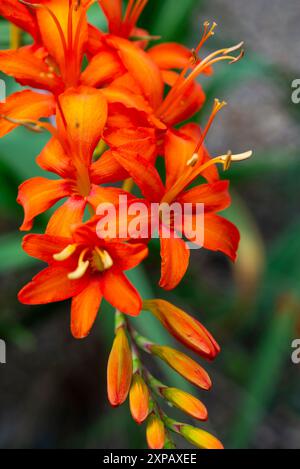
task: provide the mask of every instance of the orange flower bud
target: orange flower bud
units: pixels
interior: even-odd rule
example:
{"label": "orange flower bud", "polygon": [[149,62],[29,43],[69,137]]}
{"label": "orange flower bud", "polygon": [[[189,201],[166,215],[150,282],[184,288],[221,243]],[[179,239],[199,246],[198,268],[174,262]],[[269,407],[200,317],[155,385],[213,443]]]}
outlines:
{"label": "orange flower bud", "polygon": [[195,446],[201,449],[212,450],[219,450],[224,449],[223,445],[217,438],[205,431],[194,427],[189,425],[182,425],[180,429],[180,434],[189,442]]}
{"label": "orange flower bud", "polygon": [[211,388],[212,384],[210,379],[207,373],[199,364],[183,353],[169,347],[156,345],[152,345],[150,350],[153,353],[164,361],[172,368],[193,384],[203,389],[208,390]]}
{"label": "orange flower bud", "polygon": [[107,382],[108,398],[111,405],[115,407],[124,403],[128,395],[132,378],[133,368],[131,351],[124,328],[121,327],[117,330],[116,335],[108,361],[107,376]]}
{"label": "orange flower bud", "polygon": [[153,414],[149,417],[147,425],[146,434],[146,435],[148,446],[151,449],[163,449],[164,447],[166,435],[165,432],[165,428],[163,423],[160,418]]}
{"label": "orange flower bud", "polygon": [[143,309],[147,310],[156,316],[162,324],[173,336],[187,347],[207,359],[214,359],[220,351],[220,347],[219,346],[212,336],[200,322],[180,309],[168,302],[163,300],[148,300],[143,303]]}
{"label": "orange flower bud", "polygon": [[161,392],[164,397],[172,404],[179,409],[196,419],[203,421],[207,420],[208,416],[208,413],[206,408],[202,402],[190,394],[184,391],[174,388],[163,388]]}
{"label": "orange flower bud", "polygon": [[131,386],[129,398],[130,402],[130,409],[133,419],[139,424],[144,422],[148,416],[149,412],[149,391],[147,386],[143,379],[140,375],[136,373],[133,378],[132,384]]}

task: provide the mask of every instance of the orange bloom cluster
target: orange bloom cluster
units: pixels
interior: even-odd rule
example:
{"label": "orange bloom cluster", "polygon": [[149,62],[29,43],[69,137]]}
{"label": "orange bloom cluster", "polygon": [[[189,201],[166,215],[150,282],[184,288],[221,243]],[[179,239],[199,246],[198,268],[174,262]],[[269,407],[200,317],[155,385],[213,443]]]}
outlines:
{"label": "orange bloom cluster", "polygon": [[[203,45],[214,33],[215,24],[204,23],[204,34],[194,51],[175,43],[162,43],[152,46],[155,39],[146,31],[137,27],[137,22],[148,0],[129,0],[124,10],[122,0],[98,0],[107,19],[109,32],[100,31],[88,22],[87,11],[96,0],[2,0],[0,4],[0,14],[18,28],[32,37],[32,44],[0,52],[0,70],[27,88],[11,95],[0,106],[0,134],[1,138],[20,125],[34,132],[47,131],[50,136],[49,141],[36,160],[38,166],[57,177],[35,177],[24,182],[19,188],[18,201],[25,211],[21,231],[31,231],[36,217],[62,201],[51,215],[44,234],[25,235],[23,247],[28,254],[46,263],[47,267],[19,292],[21,303],[33,305],[72,299],[71,314],[71,331],[75,338],[84,338],[90,333],[103,297],[117,310],[116,336],[108,364],[108,396],[113,407],[122,404],[129,394],[132,417],[139,423],[147,419],[147,440],[150,448],[172,447],[169,430],[178,433],[198,447],[219,448],[222,444],[204,431],[170,420],[157,404],[155,394],[198,420],[207,419],[206,407],[197,399],[182,391],[162,385],[144,368],[138,349],[158,357],[196,386],[208,390],[211,386],[210,378],[201,366],[181,352],[152,343],[138,334],[123,315],[138,316],[143,309],[151,312],[171,334],[185,346],[210,361],[219,353],[219,347],[213,338],[199,322],[174,306],[160,300],[145,301],[143,307],[141,297],[124,273],[140,264],[148,254],[148,239],[104,239],[97,235],[97,207],[102,203],[109,203],[118,208],[120,195],[126,195],[129,201],[140,200],[147,204],[205,204],[204,248],[221,252],[236,260],[239,238],[238,228],[218,214],[230,205],[229,182],[220,179],[217,164],[228,170],[231,162],[244,160],[251,156],[251,151],[240,155],[227,154],[212,158],[205,146],[206,136],[216,116],[225,104],[216,100],[210,117],[204,129],[193,123],[186,124],[203,106],[206,97],[197,79],[203,74],[212,74],[214,64],[223,61],[234,63],[243,56],[242,44],[218,50],[201,59]],[[159,227],[161,251],[161,288],[168,290],[174,289],[183,278],[188,268],[190,253],[187,242],[174,233],[183,231],[183,227],[171,225],[172,237],[164,238]],[[158,157],[164,162],[165,178],[157,170]],[[133,186],[139,187],[139,199],[130,193]],[[192,225],[195,215],[192,210],[190,216]]]}

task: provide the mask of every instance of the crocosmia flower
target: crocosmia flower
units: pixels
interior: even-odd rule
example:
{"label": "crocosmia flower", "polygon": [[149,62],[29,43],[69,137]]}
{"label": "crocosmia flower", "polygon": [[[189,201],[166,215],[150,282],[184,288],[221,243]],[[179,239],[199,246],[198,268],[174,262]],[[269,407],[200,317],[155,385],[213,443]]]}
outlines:
{"label": "crocosmia flower", "polygon": [[[132,419],[139,424],[145,423],[147,444],[150,449],[175,449],[174,433],[198,448],[219,449],[224,447],[216,437],[199,428],[173,420],[169,415],[169,405],[188,416],[203,422],[208,418],[208,410],[200,397],[163,382],[158,380],[150,370],[156,370],[162,362],[195,386],[198,393],[210,390],[213,382],[200,361],[215,359],[221,350],[214,337],[198,319],[165,300],[143,298],[126,274],[142,264],[152,248],[151,238],[159,236],[160,256],[153,251],[153,261],[161,264],[160,287],[164,290],[173,290],[187,274],[194,248],[222,252],[233,262],[237,259],[240,236],[238,228],[221,214],[231,203],[229,175],[224,181],[218,169],[229,170],[232,163],[244,161],[251,157],[251,151],[236,154],[225,150],[223,155],[212,157],[205,138],[225,103],[215,99],[208,121],[203,125],[192,121],[207,100],[200,79],[217,72],[215,65],[222,63],[233,64],[244,57],[243,42],[204,55],[203,46],[215,32],[216,24],[204,22],[204,31],[197,46],[191,50],[177,42],[165,43],[138,24],[147,4],[151,8],[151,0],[98,0],[107,22],[107,31],[101,30],[89,22],[89,9],[96,0],[1,0],[0,15],[11,23],[11,44],[9,50],[0,50],[0,71],[15,80],[20,88],[0,104],[0,138],[20,126],[31,132],[33,143],[36,133],[45,132],[50,138],[35,160],[44,173],[21,182],[17,199],[25,212],[20,231],[31,231],[36,218],[52,210],[44,229],[43,221],[37,225],[42,234],[27,234],[23,240],[23,251],[47,265],[18,293],[20,303],[39,306],[71,299],[71,331],[75,339],[87,338],[92,329],[104,299],[113,307],[115,323],[107,369],[107,393],[109,402],[114,408],[124,404],[128,398]],[[171,341],[162,345],[140,334],[139,316],[143,313],[146,322],[149,311],[169,335]],[[166,221],[163,211],[175,205],[184,213],[184,220],[171,215]],[[99,230],[99,223],[114,222],[114,234]],[[174,348],[176,342],[197,355],[196,359]],[[137,223],[135,203],[145,210]],[[200,228],[198,224],[198,206],[203,208]],[[131,233],[127,223],[135,221],[135,229]],[[143,329],[151,336],[150,326]],[[124,196],[128,204],[124,211]]]}

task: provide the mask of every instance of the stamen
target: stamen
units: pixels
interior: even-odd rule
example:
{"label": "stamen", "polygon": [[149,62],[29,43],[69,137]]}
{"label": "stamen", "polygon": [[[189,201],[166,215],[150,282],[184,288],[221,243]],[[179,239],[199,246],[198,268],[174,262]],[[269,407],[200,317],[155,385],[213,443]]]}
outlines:
{"label": "stamen", "polygon": [[207,124],[201,137],[195,149],[194,153],[198,153],[200,149],[203,144],[208,133],[217,115],[227,104],[225,101],[220,101],[219,99],[215,99],[213,109]]}
{"label": "stamen", "polygon": [[85,248],[81,253],[79,257],[78,264],[78,266],[76,270],[68,274],[68,278],[71,280],[77,280],[83,277],[85,274],[90,264],[90,262],[88,261],[84,261],[84,257],[85,255],[89,250],[89,248]]}
{"label": "stamen", "polygon": [[77,246],[76,244],[70,244],[60,252],[56,254],[53,255],[54,260],[61,262],[66,260],[69,259],[76,250]]}
{"label": "stamen", "polygon": [[188,186],[200,175],[211,166],[218,164],[222,164],[225,171],[228,170],[232,162],[243,161],[249,159],[253,155],[253,151],[249,151],[241,154],[233,155],[230,151],[226,155],[222,155],[211,159],[198,167],[188,166],[187,171],[181,176],[177,182],[165,195],[161,202],[162,203],[170,203],[175,200],[178,195]]}
{"label": "stamen", "polygon": [[199,161],[199,157],[198,153],[194,153],[190,159],[189,161],[188,159],[187,166],[194,167]]}
{"label": "stamen", "polygon": [[207,20],[204,24],[204,32],[202,37],[196,49],[195,48],[195,52],[197,55],[205,43],[209,38],[215,34],[213,30],[217,27],[217,23],[215,21],[210,28],[210,22],[208,21]]}
{"label": "stamen", "polygon": [[207,68],[221,61],[229,61],[229,63],[234,63],[241,59],[244,55],[243,49],[240,54],[236,57],[229,54],[238,50],[242,47],[244,43],[242,42],[232,47],[221,49],[210,54],[197,65],[185,79],[184,76],[187,70],[184,70],[184,75],[182,72],[179,78],[173,87],[160,107],[157,111],[157,113],[163,120],[167,118],[168,111],[172,106],[172,110],[182,98],[183,94],[185,93],[192,82]]}
{"label": "stamen", "polygon": [[40,133],[42,133],[44,129],[49,131],[52,135],[57,137],[57,131],[55,127],[50,124],[46,122],[42,122],[28,119],[17,119],[7,116],[3,114],[0,114],[0,119],[3,119],[13,124],[20,126],[22,126],[29,130],[33,132]]}
{"label": "stamen", "polygon": [[94,254],[93,252],[93,257],[94,265],[98,271],[102,272],[109,269],[113,266],[113,261],[109,253],[105,250],[98,247],[95,247]]}
{"label": "stamen", "polygon": [[55,24],[57,28],[60,37],[66,60],[67,60],[68,52],[67,44],[66,42],[64,33],[60,24],[57,18],[50,8],[47,6],[43,4],[38,4],[30,3],[24,0],[20,0],[18,1],[28,7],[34,8],[35,9],[39,9],[44,8],[48,12]]}

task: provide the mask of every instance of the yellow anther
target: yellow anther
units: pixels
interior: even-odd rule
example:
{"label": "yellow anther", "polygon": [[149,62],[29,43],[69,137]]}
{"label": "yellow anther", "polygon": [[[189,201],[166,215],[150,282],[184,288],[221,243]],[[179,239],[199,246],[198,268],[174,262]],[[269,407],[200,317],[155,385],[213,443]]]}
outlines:
{"label": "yellow anther", "polygon": [[222,155],[212,160],[212,161],[217,160],[223,164],[224,168],[225,171],[229,169],[233,161],[234,162],[239,162],[244,161],[252,157],[253,153],[252,151],[248,151],[240,154],[233,155],[231,151],[229,151],[226,155]]}
{"label": "yellow anther", "polygon": [[102,272],[106,270],[107,270],[113,266],[113,261],[109,253],[105,250],[96,247],[93,253],[93,261],[94,265],[98,271]]}
{"label": "yellow anther", "polygon": [[87,253],[89,249],[87,248],[81,252],[78,262],[78,265],[76,270],[68,274],[68,278],[71,280],[77,280],[83,277],[85,274],[90,264],[90,262],[88,261],[84,261],[84,257],[86,253]]}
{"label": "yellow anther", "polygon": [[195,152],[189,160],[188,159],[187,166],[193,167],[198,163],[199,159],[199,155],[196,153]]}
{"label": "yellow anther", "polygon": [[75,244],[70,244],[64,249],[60,252],[56,254],[53,255],[54,260],[59,261],[59,262],[67,260],[75,251],[77,247],[77,245]]}

